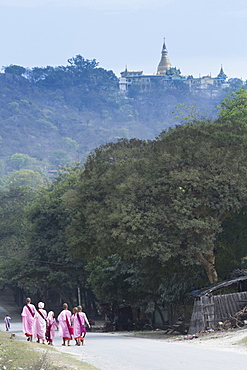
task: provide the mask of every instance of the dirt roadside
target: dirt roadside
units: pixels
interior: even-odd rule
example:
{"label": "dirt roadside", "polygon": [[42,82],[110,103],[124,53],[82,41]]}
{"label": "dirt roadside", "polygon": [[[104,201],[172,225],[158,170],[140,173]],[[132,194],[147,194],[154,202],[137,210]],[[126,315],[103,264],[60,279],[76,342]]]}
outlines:
{"label": "dirt roadside", "polygon": [[230,329],[226,331],[209,332],[199,333],[191,335],[167,335],[162,331],[158,331],[138,333],[125,333],[126,336],[133,336],[158,340],[163,340],[169,342],[175,342],[188,345],[197,347],[198,346],[208,348],[217,348],[223,350],[228,350],[246,353],[247,349],[247,327],[243,328],[235,329]]}
{"label": "dirt roadside", "polygon": [[198,337],[193,339],[174,339],[182,342],[186,342],[187,344],[197,346],[218,349],[235,351],[242,352],[246,353],[247,349],[247,328],[241,328],[237,329],[230,329],[225,331],[202,333],[197,334]]}

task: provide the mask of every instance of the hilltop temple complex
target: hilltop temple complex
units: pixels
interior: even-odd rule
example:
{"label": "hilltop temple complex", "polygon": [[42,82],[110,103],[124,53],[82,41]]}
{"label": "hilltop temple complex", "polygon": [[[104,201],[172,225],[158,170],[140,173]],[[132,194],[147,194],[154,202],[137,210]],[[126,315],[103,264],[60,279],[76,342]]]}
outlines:
{"label": "hilltop temple complex", "polygon": [[192,93],[203,95],[214,96],[218,95],[222,89],[228,87],[227,76],[224,72],[222,65],[219,73],[216,77],[212,77],[209,75],[196,78],[192,76],[186,76],[182,75],[180,69],[173,67],[168,57],[168,53],[164,38],[160,61],[158,65],[156,74],[152,75],[147,75],[143,74],[143,71],[128,71],[126,66],[125,71],[121,72],[121,77],[119,83],[120,91],[127,92],[130,88],[135,87],[142,91],[150,90],[158,86],[167,89],[176,88],[176,86],[183,84],[187,85]]}

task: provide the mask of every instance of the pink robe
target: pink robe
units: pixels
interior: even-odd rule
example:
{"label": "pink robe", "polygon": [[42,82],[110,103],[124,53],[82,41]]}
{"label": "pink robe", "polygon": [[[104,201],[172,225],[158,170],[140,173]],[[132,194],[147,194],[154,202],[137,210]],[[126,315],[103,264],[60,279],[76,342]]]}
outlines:
{"label": "pink robe", "polygon": [[[59,334],[62,338],[70,340],[72,339],[72,336],[70,332],[68,327],[68,323],[69,323],[70,326],[71,324],[71,312],[68,310],[64,310],[59,314],[58,318],[59,324]],[[67,315],[67,319],[66,321],[66,317]],[[68,322],[67,324],[67,320]]]}
{"label": "pink robe", "polygon": [[55,328],[57,328],[57,324],[55,318],[52,318],[50,321],[48,318],[47,323],[46,336],[47,342],[48,340],[51,344],[52,343],[55,336]]}
{"label": "pink robe", "polygon": [[[89,325],[89,323],[86,314],[83,312],[78,312],[72,316],[72,320],[74,329],[74,339],[78,339],[84,337],[86,334],[85,320],[88,325]],[[80,316],[80,320],[78,319],[78,315]]]}
{"label": "pink robe", "polygon": [[[34,317],[36,310],[34,305],[32,304],[28,304],[29,308],[30,308],[31,312],[29,310],[27,307],[27,305],[24,306],[21,314],[22,318],[22,321],[23,331],[26,336],[32,336],[33,334],[33,325]],[[32,312],[32,314],[30,313]]]}
{"label": "pink robe", "polygon": [[[46,327],[46,323],[47,313],[44,309],[38,309],[40,310],[36,311],[34,318],[33,329],[33,333],[36,338],[43,340],[45,340]],[[39,311],[42,313],[43,317],[42,317],[38,311]]]}

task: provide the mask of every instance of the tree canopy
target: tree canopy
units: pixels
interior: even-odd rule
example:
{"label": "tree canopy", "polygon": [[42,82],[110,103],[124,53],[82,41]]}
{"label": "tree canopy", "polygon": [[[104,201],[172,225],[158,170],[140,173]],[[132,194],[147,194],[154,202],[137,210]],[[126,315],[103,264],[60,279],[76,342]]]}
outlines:
{"label": "tree canopy", "polygon": [[220,107],[220,111],[219,115],[220,119],[225,120],[232,120],[237,121],[238,125],[239,124],[239,120],[244,120],[246,123],[247,117],[247,91],[246,87],[242,87],[236,91],[232,92],[224,98],[224,99],[221,103]]}
{"label": "tree canopy", "polygon": [[247,201],[247,169],[246,165],[247,143],[247,127],[241,122],[237,124],[229,119],[212,122],[195,122],[163,132],[156,140],[148,142],[133,140],[123,140],[116,144],[109,144],[98,149],[88,158],[77,189],[77,216],[68,228],[70,247],[78,252],[105,255],[117,253],[125,257],[151,257],[158,256],[159,260],[165,262],[171,258],[178,257],[185,263],[194,264],[199,262],[205,269],[211,284],[219,279],[215,267],[215,239],[222,229],[222,223],[232,213],[240,209]]}

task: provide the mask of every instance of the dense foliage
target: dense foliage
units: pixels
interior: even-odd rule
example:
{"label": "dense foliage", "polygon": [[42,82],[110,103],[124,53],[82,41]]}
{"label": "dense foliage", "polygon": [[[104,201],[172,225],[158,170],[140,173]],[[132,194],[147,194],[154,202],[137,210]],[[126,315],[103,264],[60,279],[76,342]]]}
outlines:
{"label": "dense foliage", "polygon": [[[135,140],[121,142],[104,146],[97,150],[87,161],[77,189],[77,204],[78,214],[68,229],[70,237],[69,242],[72,250],[94,254],[108,255],[114,252],[126,257],[157,257],[159,261],[165,262],[174,257],[181,258],[186,263],[193,264],[199,261],[204,267],[212,284],[218,279],[215,267],[215,240],[222,228],[223,221],[233,212],[241,208],[247,198],[247,174],[246,170],[247,138],[247,126],[226,122],[216,122],[212,123],[196,122],[190,125],[181,126],[164,133],[156,140],[148,143]],[[80,227],[82,215],[84,220],[83,227]]]}

